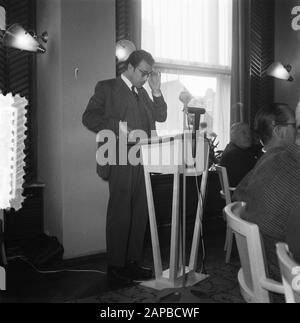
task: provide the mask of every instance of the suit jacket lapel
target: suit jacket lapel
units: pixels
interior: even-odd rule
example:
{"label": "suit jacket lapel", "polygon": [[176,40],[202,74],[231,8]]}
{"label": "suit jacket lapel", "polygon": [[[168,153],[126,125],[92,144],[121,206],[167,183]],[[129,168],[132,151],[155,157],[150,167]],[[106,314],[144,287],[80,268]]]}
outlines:
{"label": "suit jacket lapel", "polygon": [[144,93],[147,91],[143,88],[138,91],[139,93],[139,98],[142,100],[143,104],[144,107],[147,114],[148,119],[150,123],[151,131],[152,129],[153,125],[153,118],[152,111],[151,107],[147,104],[147,99],[144,97],[148,94]]}
{"label": "suit jacket lapel", "polygon": [[[125,120],[128,109],[133,106],[138,105],[136,99],[129,88],[119,76],[116,80],[115,92],[113,93],[115,98],[116,98],[115,105],[118,110],[118,113],[120,120]],[[148,103],[148,100],[144,97],[146,96],[145,89],[138,89],[139,99],[143,105],[148,119],[151,130],[155,130],[155,124],[153,120],[152,110]]]}

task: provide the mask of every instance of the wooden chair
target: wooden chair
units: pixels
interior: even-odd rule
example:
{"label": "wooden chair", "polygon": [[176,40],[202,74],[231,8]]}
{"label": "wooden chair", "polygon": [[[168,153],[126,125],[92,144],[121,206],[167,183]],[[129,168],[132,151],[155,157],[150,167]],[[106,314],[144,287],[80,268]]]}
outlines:
{"label": "wooden chair", "polygon": [[6,290],[6,272],[4,268],[5,267],[1,267],[0,265],[0,290]]}
{"label": "wooden chair", "polygon": [[5,249],[4,238],[4,219],[3,210],[0,210],[0,258],[2,262],[2,264],[6,266],[8,264],[7,261],[6,253]]}
{"label": "wooden chair", "polygon": [[[218,173],[221,187],[220,195],[225,201],[226,205],[228,205],[232,202],[231,197],[232,192],[236,189],[235,188],[229,186],[229,182],[226,167],[222,166],[215,166],[217,173]],[[233,239],[233,234],[231,229],[230,229],[227,225],[225,242],[224,249],[226,252],[226,263],[229,263],[231,255]],[[226,218],[224,215],[224,219],[226,220]]]}
{"label": "wooden chair", "polygon": [[286,303],[300,303],[300,290],[299,286],[300,276],[300,265],[294,260],[289,252],[288,244],[283,243],[278,243],[276,246],[276,250],[278,258],[284,289]]}
{"label": "wooden chair", "polygon": [[235,235],[241,264],[241,269],[239,270],[238,277],[241,293],[245,301],[249,303],[270,303],[270,297],[269,292],[284,294],[284,290],[283,285],[267,277],[267,270],[266,270],[264,253],[258,226],[241,219],[241,215],[244,211],[246,204],[243,202],[235,202],[226,206],[224,210],[227,218],[227,224],[231,229]]}

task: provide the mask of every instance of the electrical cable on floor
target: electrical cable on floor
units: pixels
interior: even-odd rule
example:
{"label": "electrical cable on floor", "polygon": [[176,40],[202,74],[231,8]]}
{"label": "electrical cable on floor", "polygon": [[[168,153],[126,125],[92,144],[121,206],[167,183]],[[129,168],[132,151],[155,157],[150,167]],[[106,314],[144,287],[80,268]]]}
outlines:
{"label": "electrical cable on floor", "polygon": [[95,270],[78,270],[66,269],[56,270],[46,271],[42,271],[36,268],[26,257],[22,256],[12,256],[14,257],[9,257],[9,260],[20,259],[31,266],[35,271],[41,274],[52,274],[66,272],[74,272],[93,273],[97,273],[105,275],[106,273],[106,272]]}
{"label": "electrical cable on floor", "polygon": [[[36,268],[26,257],[22,256],[13,256],[8,258],[10,259],[8,260],[20,259],[30,265],[37,273],[42,274],[53,274],[65,272],[85,273],[96,273],[106,275],[107,273],[102,271],[94,270],[76,270],[66,269],[47,271],[42,271]],[[135,283],[140,283],[144,281],[142,280],[140,280],[136,279],[132,281]]]}

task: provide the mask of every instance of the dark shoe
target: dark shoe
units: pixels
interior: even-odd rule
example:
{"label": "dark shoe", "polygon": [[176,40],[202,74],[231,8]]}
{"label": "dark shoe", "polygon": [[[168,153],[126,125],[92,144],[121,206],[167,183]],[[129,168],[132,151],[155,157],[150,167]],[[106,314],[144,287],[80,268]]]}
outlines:
{"label": "dark shoe", "polygon": [[126,272],[125,268],[112,266],[108,266],[107,273],[107,277],[110,285],[117,286],[122,286],[129,285],[133,283],[132,279],[126,275],[127,271]]}
{"label": "dark shoe", "polygon": [[152,278],[153,277],[153,273],[151,268],[149,268],[142,266],[138,265],[138,263],[134,261],[135,262],[130,262],[127,266],[127,276],[134,280],[148,280]]}

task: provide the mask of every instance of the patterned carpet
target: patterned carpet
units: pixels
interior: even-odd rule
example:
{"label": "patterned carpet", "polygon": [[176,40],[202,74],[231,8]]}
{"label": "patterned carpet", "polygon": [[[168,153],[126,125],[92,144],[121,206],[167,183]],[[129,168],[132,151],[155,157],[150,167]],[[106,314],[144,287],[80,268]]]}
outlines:
{"label": "patterned carpet", "polygon": [[164,298],[161,297],[165,294],[166,290],[159,291],[139,285],[107,292],[94,297],[76,300],[76,303],[244,303],[244,302],[240,294],[237,278],[237,274],[240,267],[238,263],[215,265],[206,268],[206,271],[209,277],[191,288],[172,290],[174,294]]}

